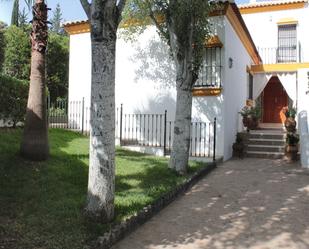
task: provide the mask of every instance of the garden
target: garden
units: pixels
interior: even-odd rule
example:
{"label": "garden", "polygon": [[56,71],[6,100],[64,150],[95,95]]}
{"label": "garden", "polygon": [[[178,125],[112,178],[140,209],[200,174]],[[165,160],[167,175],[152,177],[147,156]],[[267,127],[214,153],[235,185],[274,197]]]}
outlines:
{"label": "garden", "polygon": [[90,243],[110,228],[112,224],[123,220],[135,214],[145,206],[151,204],[161,196],[170,191],[183,182],[199,169],[205,166],[201,163],[191,162],[189,174],[185,176],[179,176],[167,167],[168,160],[117,148],[116,155],[116,170],[115,217],[113,223],[105,224],[97,223],[88,219],[84,214],[84,208],[86,201],[88,177],[88,158],[89,138],[80,134],[65,130],[53,129],[49,130],[50,150],[50,157],[48,161],[36,163],[22,159],[19,155],[19,149],[22,129],[2,128],[0,132],[0,201],[1,205],[0,214],[0,235],[4,248],[64,248],[81,248]]}

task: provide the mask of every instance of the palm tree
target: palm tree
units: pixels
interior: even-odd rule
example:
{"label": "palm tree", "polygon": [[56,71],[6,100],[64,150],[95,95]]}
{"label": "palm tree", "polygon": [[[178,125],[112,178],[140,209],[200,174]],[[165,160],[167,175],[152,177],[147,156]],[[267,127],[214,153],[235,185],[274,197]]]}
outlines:
{"label": "palm tree", "polygon": [[[48,33],[47,20],[47,15],[48,9],[44,1],[45,0],[35,0],[33,8],[33,14],[31,38],[32,49],[31,60],[31,69],[29,93],[25,125],[24,131],[21,144],[21,155],[27,159],[36,160],[47,160],[49,153],[47,119],[46,106],[46,93],[45,70],[45,55],[47,44]],[[25,1],[29,3],[32,1]]]}

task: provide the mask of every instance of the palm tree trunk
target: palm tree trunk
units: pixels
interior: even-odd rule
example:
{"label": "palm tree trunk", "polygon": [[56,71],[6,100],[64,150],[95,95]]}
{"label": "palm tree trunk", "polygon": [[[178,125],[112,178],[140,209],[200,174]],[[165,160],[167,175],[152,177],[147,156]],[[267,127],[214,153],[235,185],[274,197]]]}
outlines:
{"label": "palm tree trunk", "polygon": [[46,104],[45,61],[45,55],[48,35],[47,28],[47,7],[43,0],[36,0],[33,9],[33,17],[31,37],[32,48],[31,63],[31,71],[29,92],[26,117],[25,126],[21,146],[21,155],[27,159],[34,160],[46,160],[49,156],[48,133],[47,121]]}

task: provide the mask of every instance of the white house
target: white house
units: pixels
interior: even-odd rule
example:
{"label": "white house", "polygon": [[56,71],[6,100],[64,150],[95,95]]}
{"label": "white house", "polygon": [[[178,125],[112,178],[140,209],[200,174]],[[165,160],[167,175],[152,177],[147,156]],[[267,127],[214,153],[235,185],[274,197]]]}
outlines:
{"label": "white house", "polygon": [[[192,121],[210,123],[217,117],[217,140],[216,152],[226,160],[232,156],[232,145],[235,140],[235,135],[243,128],[239,112],[246,104],[248,99],[252,99],[261,104],[263,111],[262,123],[280,123],[280,113],[282,106],[290,103],[298,107],[299,111],[308,108],[309,98],[306,94],[308,90],[309,50],[309,44],[304,27],[308,21],[308,5],[306,1],[300,0],[292,0],[287,2],[275,1],[248,4],[237,7],[235,3],[221,3],[221,8],[209,17],[212,24],[212,36],[205,47],[205,59],[199,79],[193,91],[194,98]],[[134,120],[135,124],[147,122],[144,117],[135,114],[163,114],[167,109],[167,121],[173,121],[175,109],[175,88],[174,84],[175,74],[173,64],[169,57],[168,47],[162,42],[153,26],[148,26],[144,32],[133,41],[128,41],[121,30],[117,41],[116,68],[116,106],[123,104],[123,112],[137,115]],[[70,103],[84,99],[86,108],[90,106],[91,60],[90,28],[86,21],[66,23],[65,28],[70,36],[70,54],[69,99]],[[209,134],[199,140],[195,136],[195,147],[201,150],[214,150],[209,143],[203,148],[213,135],[213,130],[201,124],[191,131],[197,134]],[[136,138],[142,135],[142,124],[135,132]],[[77,122],[78,115],[69,115],[72,122]],[[268,97],[267,92],[273,92],[277,92],[273,97]],[[134,134],[133,126],[125,128]],[[69,109],[73,114],[74,104]],[[277,81],[269,87],[267,83]],[[161,127],[161,125],[156,126],[152,123],[151,127]],[[86,117],[85,122],[90,119]]]}

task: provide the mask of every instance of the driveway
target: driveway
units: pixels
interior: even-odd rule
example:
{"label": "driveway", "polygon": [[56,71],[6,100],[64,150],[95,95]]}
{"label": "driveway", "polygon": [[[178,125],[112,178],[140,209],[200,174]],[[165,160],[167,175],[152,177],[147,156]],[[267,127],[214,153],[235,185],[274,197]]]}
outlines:
{"label": "driveway", "polygon": [[137,230],[113,247],[113,249],[207,249],[216,249],[248,248],[255,249],[294,249],[309,249],[309,171],[302,170],[298,164],[287,164],[280,160],[252,159],[232,160],[222,164],[208,176],[203,179],[182,197],[178,199]]}

